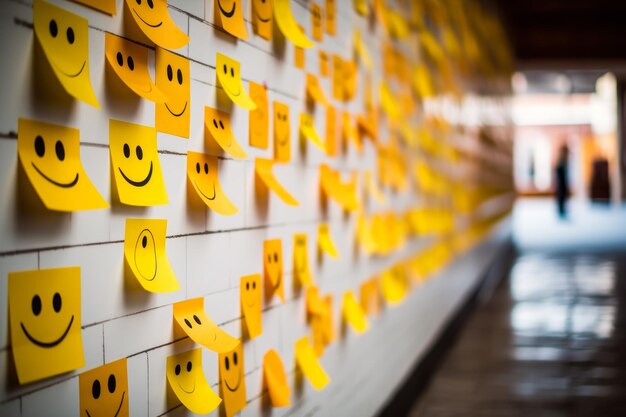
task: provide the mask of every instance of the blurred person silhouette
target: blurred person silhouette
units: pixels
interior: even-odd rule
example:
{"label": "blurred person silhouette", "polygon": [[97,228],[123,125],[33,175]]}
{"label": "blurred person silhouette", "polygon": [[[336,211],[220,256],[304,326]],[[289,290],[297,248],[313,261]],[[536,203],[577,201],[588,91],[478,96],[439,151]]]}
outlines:
{"label": "blurred person silhouette", "polygon": [[567,216],[566,207],[566,203],[569,196],[568,166],[569,149],[567,145],[563,144],[560,149],[555,171],[556,177],[556,187],[555,194],[557,202],[558,213],[561,218],[565,218]]}

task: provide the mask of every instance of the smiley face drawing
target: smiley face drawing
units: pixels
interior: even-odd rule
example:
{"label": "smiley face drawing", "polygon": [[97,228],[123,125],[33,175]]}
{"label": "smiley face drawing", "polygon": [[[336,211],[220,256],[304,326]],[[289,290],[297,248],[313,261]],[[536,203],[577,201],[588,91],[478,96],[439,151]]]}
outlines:
{"label": "smiley face drawing", "polygon": [[247,330],[249,338],[252,339],[256,337],[262,333],[262,322],[261,318],[262,312],[262,299],[261,278],[260,274],[253,274],[255,275],[242,276],[240,280],[240,300],[241,310]]}
{"label": "smiley face drawing", "polygon": [[231,336],[216,325],[209,317],[204,309],[204,299],[201,297],[180,302],[174,304],[173,311],[174,318],[180,327],[192,340],[217,353],[223,353],[232,351],[240,341]]}
{"label": "smiley face drawing", "polygon": [[21,118],[18,121],[18,139],[17,147],[20,163],[30,182],[43,204],[50,210],[69,212],[74,211],[107,208],[108,204],[98,192],[87,176],[80,160],[80,149],[79,130],[63,126]]}
{"label": "smiley face drawing", "polygon": [[167,220],[157,219],[134,219],[128,218],[126,222],[125,229],[124,252],[125,261],[129,271],[144,289],[150,292],[159,293],[172,292],[178,290],[180,286],[172,270],[166,255],[165,247]]}
{"label": "smiley face drawing", "polygon": [[218,84],[224,91],[233,103],[244,109],[251,110],[256,109],[256,105],[246,91],[241,78],[240,62],[239,62],[220,53],[216,53],[216,72]]}
{"label": "smiley face drawing", "polygon": [[167,204],[168,200],[156,146],[156,132],[154,128],[111,119],[109,123],[109,144],[112,172],[117,190],[119,201],[123,204],[134,206],[146,206]]}
{"label": "smiley face drawing", "polygon": [[290,129],[289,112],[289,107],[285,104],[275,101],[273,106],[274,114],[273,122],[274,138],[274,160],[282,162],[289,162],[291,157]]}
{"label": "smiley face drawing", "polygon": [[224,29],[224,30],[237,38],[244,40],[249,39],[244,21],[242,4],[241,0],[214,0],[214,15],[216,24]]}
{"label": "smiley face drawing", "polygon": [[240,342],[232,352],[218,354],[220,386],[220,392],[223,402],[226,417],[230,417],[237,413],[247,405],[246,396],[246,389],[244,369],[243,346]]}
{"label": "smiley face drawing", "polygon": [[172,49],[179,49],[186,45],[189,41],[189,37],[177,27],[168,12],[166,0],[126,0],[127,11],[127,16],[130,15],[142,33],[155,44],[163,48]]}
{"label": "smiley face drawing", "polygon": [[239,210],[228,198],[224,192],[218,179],[218,161],[217,157],[195,152],[188,151],[187,156],[187,179],[194,189],[198,197],[210,208],[220,214],[228,216],[236,214]]}
{"label": "smiley face drawing", "polygon": [[129,411],[127,359],[124,358],[84,372],[79,377],[80,417],[97,417],[101,416],[122,417],[129,417]]}
{"label": "smiley face drawing", "polygon": [[293,269],[294,277],[304,286],[313,284],[313,281],[308,258],[308,254],[307,235],[304,233],[294,234],[293,243],[294,247],[293,258]]}
{"label": "smiley face drawing", "polygon": [[234,158],[240,159],[244,159],[248,156],[240,145],[232,132],[229,113],[216,109],[208,107],[205,107],[204,118],[205,126],[211,136],[217,143],[221,149]]}
{"label": "smiley face drawing", "polygon": [[42,0],[35,0],[33,14],[34,28],[35,34],[52,69],[60,83],[68,94],[97,108],[100,107],[90,82],[89,68],[88,31],[88,20]]}
{"label": "smiley face drawing", "polygon": [[282,247],[282,242],[280,239],[264,240],[263,250],[264,270],[266,283],[268,283],[266,289],[269,295],[278,294],[281,300],[284,302],[283,270]]}
{"label": "smiley face drawing", "polygon": [[269,125],[268,104],[267,91],[265,86],[249,81],[250,96],[257,105],[257,109],[249,111],[249,144],[258,148],[267,149],[268,145],[268,135]]}
{"label": "smiley face drawing", "polygon": [[8,273],[9,321],[14,358],[19,383],[24,384],[77,369],[84,366],[84,360],[81,327],[81,311],[80,268],[76,267],[59,268],[13,272]]}
{"label": "smiley face drawing", "polygon": [[161,103],[157,103],[155,107],[155,126],[157,131],[182,137],[189,138],[190,124],[190,67],[188,59],[161,48],[156,47],[156,58],[155,79],[157,88],[163,93],[165,100]]}
{"label": "smiley face drawing", "polygon": [[272,39],[273,21],[271,0],[252,0],[252,22],[254,33],[268,41]]}
{"label": "smiley face drawing", "polygon": [[196,414],[207,414],[216,409],[222,401],[216,393],[212,390],[208,384],[202,369],[202,355],[201,348],[166,357],[166,377],[169,385],[176,396],[187,409]]}
{"label": "smiley face drawing", "polygon": [[315,3],[311,3],[311,12],[312,30],[312,34],[314,39],[319,42],[323,41],[323,31],[324,33],[323,25],[323,21],[322,10],[319,4]]}
{"label": "smiley face drawing", "polygon": [[105,54],[110,67],[124,84],[136,94],[139,96],[156,103],[162,103],[166,100],[164,94],[153,84],[148,71],[148,48],[109,33],[105,33]]}

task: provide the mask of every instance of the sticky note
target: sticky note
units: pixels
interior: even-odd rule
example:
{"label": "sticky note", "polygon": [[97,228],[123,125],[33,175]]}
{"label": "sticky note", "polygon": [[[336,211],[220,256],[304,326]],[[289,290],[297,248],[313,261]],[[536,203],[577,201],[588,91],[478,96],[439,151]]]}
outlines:
{"label": "sticky note", "polygon": [[307,113],[300,113],[300,133],[302,137],[309,140],[317,147],[322,151],[326,153],[326,146],[325,144],[317,132],[314,123],[313,116]]}
{"label": "sticky note", "polygon": [[[296,46],[294,48],[294,66],[299,69],[304,69],[305,65],[306,57],[304,48],[303,48]],[[299,29],[303,31],[304,31],[304,28],[300,25],[298,25]]]}
{"label": "sticky note", "polygon": [[254,33],[266,40],[271,40],[272,38],[273,23],[272,8],[270,1],[264,0],[251,0],[252,4],[252,24]]}
{"label": "sticky note", "polygon": [[281,358],[275,350],[271,349],[265,353],[263,360],[263,370],[264,380],[268,390],[271,403],[273,407],[280,407],[289,406],[291,403],[290,399],[291,391],[287,382],[287,378]]}
{"label": "sticky note", "polygon": [[261,276],[260,274],[253,274],[255,275],[242,276],[240,280],[240,300],[241,310],[247,330],[249,338],[253,339],[262,333],[262,299]]}
{"label": "sticky note", "polygon": [[285,189],[275,176],[272,170],[275,161],[261,158],[255,158],[255,175],[267,188],[271,190],[286,204],[292,206],[298,206],[299,204],[297,200]]}
{"label": "sticky note", "polygon": [[351,180],[344,182],[341,181],[341,173],[331,168],[326,164],[320,164],[320,187],[324,196],[333,200],[342,206],[343,209],[347,211],[354,211],[359,207],[359,203],[357,193],[356,173],[353,172]]}
{"label": "sticky note", "polygon": [[310,48],[315,46],[314,42],[308,38],[304,32],[300,28],[292,13],[289,2],[289,0],[271,0],[272,3],[273,13],[277,25],[283,35],[297,47],[306,48]]}
{"label": "sticky note", "polygon": [[355,10],[359,15],[364,16],[368,16],[369,14],[369,7],[367,1],[368,0],[353,0],[353,5]]}
{"label": "sticky note", "polygon": [[293,273],[295,278],[304,286],[313,284],[313,277],[311,273],[308,256],[307,234],[303,233],[295,233],[293,240],[294,249],[293,254]]}
{"label": "sticky note", "polygon": [[225,194],[218,179],[218,161],[217,157],[204,154],[188,151],[187,156],[187,177],[188,181],[196,192],[197,196],[211,209],[220,214],[228,216],[236,214],[238,209]]}
{"label": "sticky note", "polygon": [[105,54],[110,67],[124,84],[137,95],[151,101],[158,103],[163,103],[166,97],[152,81],[148,69],[148,48],[115,35],[107,32],[105,35]]}
{"label": "sticky note", "polygon": [[248,36],[244,21],[242,0],[214,0],[214,19],[216,24],[224,29],[225,31],[238,38],[244,40],[248,39]]}
{"label": "sticky note", "polygon": [[265,86],[251,81],[249,82],[250,96],[257,106],[255,110],[250,110],[249,115],[249,145],[263,149],[267,149],[269,139],[269,113],[267,93]]}
{"label": "sticky note", "polygon": [[325,0],[325,5],[326,29],[327,34],[334,36],[336,33],[336,0]]}
{"label": "sticky note", "polygon": [[218,395],[212,390],[208,384],[202,369],[202,353],[200,348],[174,355],[168,356],[166,360],[166,377],[170,387],[182,404],[193,413],[200,414],[207,414],[216,409],[222,401]]}
{"label": "sticky note", "polygon": [[156,138],[156,132],[154,128],[111,119],[109,123],[109,146],[111,162],[111,167],[119,200],[124,204],[134,206],[146,206],[168,204],[168,199],[157,151]]}
{"label": "sticky note", "polygon": [[151,292],[160,293],[171,292],[179,290],[180,286],[172,270],[166,254],[166,234],[167,220],[159,219],[127,218],[125,228],[124,253],[126,264],[133,275],[144,289]]}
{"label": "sticky note", "polygon": [[328,55],[325,51],[321,50],[319,52],[319,58],[320,76],[323,77],[328,77],[330,71],[329,70]]}
{"label": "sticky note", "polygon": [[116,15],[116,0],[71,0],[73,1],[110,15]]}
{"label": "sticky note", "polygon": [[333,318],[333,298],[332,294],[328,294],[323,297],[323,301],[326,307],[324,314],[321,315],[322,320],[321,323],[321,327],[323,334],[324,342],[329,345],[335,338],[335,334]]}
{"label": "sticky note", "polygon": [[307,73],[306,78],[306,92],[308,101],[319,103],[320,105],[327,106],[329,103],[317,77],[311,73]]}
{"label": "sticky note", "polygon": [[361,284],[360,289],[360,302],[364,312],[369,316],[376,315],[380,312],[381,306],[379,294],[378,289],[378,282],[376,278],[372,278]]}
{"label": "sticky note", "polygon": [[186,45],[189,41],[189,37],[177,27],[168,12],[167,0],[156,0],[146,1],[126,0],[126,5],[130,15],[140,30],[155,44],[163,48],[172,49],[179,49]]}
{"label": "sticky note", "polygon": [[325,388],[331,380],[321,365],[314,351],[309,342],[309,338],[305,336],[295,342],[295,354],[297,365],[304,375],[315,389],[319,391]]}
{"label": "sticky note", "polygon": [[200,297],[176,303],[173,306],[173,312],[174,318],[180,327],[192,340],[210,350],[220,353],[230,352],[237,346],[239,340],[231,336],[215,324],[209,317],[204,309],[204,298]]}
{"label": "sticky note", "polygon": [[380,203],[384,203],[386,198],[378,186],[376,181],[371,171],[367,170],[363,173],[366,190],[369,196],[370,196],[375,200]]}
{"label": "sticky note", "polygon": [[356,61],[352,60],[347,60],[343,62],[343,76],[344,80],[343,85],[343,100],[348,101],[354,99],[358,85],[357,80],[357,74],[358,70],[357,66]]}
{"label": "sticky note", "polygon": [[344,61],[340,56],[333,54],[332,57],[332,95],[334,99],[344,101],[344,73],[343,69]]}
{"label": "sticky note", "polygon": [[80,415],[94,416],[103,414],[112,416],[123,417],[129,417],[129,397],[128,382],[127,361],[126,357],[112,362],[108,363],[80,374],[79,379],[79,389]]}
{"label": "sticky note", "polygon": [[362,141],[352,121],[352,117],[349,112],[345,111],[342,114],[342,137],[344,142],[348,142],[353,144],[358,152],[361,153],[363,149]]}
{"label": "sticky note", "polygon": [[390,88],[385,82],[381,82],[380,87],[380,96],[381,102],[383,109],[389,118],[393,121],[397,121],[400,117],[400,110],[397,104],[393,94]]}
{"label": "sticky note", "polygon": [[19,161],[33,188],[44,205],[51,210],[69,212],[83,210],[107,208],[108,204],[99,193],[89,179],[82,165],[80,158],[80,151],[79,130],[72,128],[26,119],[18,118],[18,135],[17,148]]}
{"label": "sticky note", "polygon": [[405,298],[409,287],[408,278],[404,272],[398,267],[394,267],[383,272],[380,279],[381,292],[384,299],[389,305],[396,305]]}
{"label": "sticky note", "polygon": [[274,115],[273,121],[274,137],[274,160],[281,162],[289,162],[291,157],[290,127],[289,108],[286,104],[274,101],[273,105]]}
{"label": "sticky note", "polygon": [[312,23],[311,21],[312,29],[312,35],[315,40],[319,42],[323,41],[324,25],[322,10],[318,3],[311,3],[310,8],[311,6],[311,15]]}
{"label": "sticky note", "polygon": [[75,98],[100,109],[98,101],[91,85],[89,72],[88,27],[88,20],[42,0],[35,0],[33,6],[33,23],[35,35],[54,73],[65,91]]}
{"label": "sticky note", "polygon": [[230,121],[230,113],[209,107],[205,107],[204,112],[204,120],[205,126],[211,136],[219,146],[223,150],[229,155],[238,159],[245,159],[247,155],[233,134]]}
{"label": "sticky note", "polygon": [[342,312],[344,320],[359,334],[364,332],[368,329],[369,325],[364,311],[360,304],[357,301],[352,291],[344,292]]}
{"label": "sticky note", "polygon": [[427,98],[431,97],[435,95],[432,78],[429,71],[428,67],[424,64],[419,64],[414,67],[412,78],[412,85],[414,90],[419,97],[423,98]]}
{"label": "sticky note", "polygon": [[24,384],[80,368],[85,364],[83,349],[81,327],[81,287],[79,267],[58,268],[13,272],[8,273],[8,290],[9,322],[12,350],[19,383]]}
{"label": "sticky note", "polygon": [[326,151],[327,155],[332,157],[337,155],[339,151],[339,144],[337,138],[337,118],[336,111],[335,107],[329,105],[326,109],[326,124],[325,133]]}
{"label": "sticky note", "polygon": [[306,290],[306,304],[307,314],[309,318],[314,318],[311,316],[316,316],[320,315],[325,314],[326,310],[326,306],[324,302],[320,296],[318,287],[314,285],[309,285]]}
{"label": "sticky note", "polygon": [[353,42],[355,54],[368,69],[371,69],[373,65],[371,56],[367,49],[366,45],[363,41],[360,30],[355,29],[353,33]]}
{"label": "sticky note", "polygon": [[235,349],[230,352],[226,352],[218,354],[220,386],[220,392],[223,402],[226,417],[230,417],[237,413],[247,405],[246,396],[246,389],[244,369],[243,345],[240,342]]}
{"label": "sticky note", "polygon": [[328,224],[320,224],[318,230],[318,246],[321,251],[326,253],[334,258],[339,258],[339,253],[332,238]]}
{"label": "sticky note", "polygon": [[182,137],[189,138],[190,122],[190,67],[188,59],[156,46],[156,64],[155,75],[156,87],[164,94],[164,101],[155,105],[155,126],[157,131]]}
{"label": "sticky note", "polygon": [[264,274],[266,285],[266,290],[269,295],[277,294],[283,302],[285,301],[283,275],[283,264],[282,241],[279,239],[264,240],[263,251]]}
{"label": "sticky note", "polygon": [[233,103],[244,109],[251,110],[256,109],[256,104],[248,94],[245,89],[241,76],[240,63],[237,61],[218,52],[216,55],[216,71],[218,84],[224,91]]}

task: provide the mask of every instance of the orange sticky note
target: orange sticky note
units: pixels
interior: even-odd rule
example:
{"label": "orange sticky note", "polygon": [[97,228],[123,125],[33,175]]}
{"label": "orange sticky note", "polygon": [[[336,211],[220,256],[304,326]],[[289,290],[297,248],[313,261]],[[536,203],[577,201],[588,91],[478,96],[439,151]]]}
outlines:
{"label": "orange sticky note", "polygon": [[315,389],[319,391],[325,388],[331,380],[328,375],[321,365],[313,349],[310,344],[308,337],[306,336],[295,342],[295,352],[296,362],[299,368]]}
{"label": "orange sticky note", "polygon": [[317,77],[310,73],[307,73],[306,80],[306,87],[307,99],[312,102],[316,102],[326,107],[329,103]]}
{"label": "orange sticky note", "polygon": [[287,191],[273,174],[272,169],[275,161],[259,158],[255,158],[255,174],[265,186],[271,190],[285,203],[292,206],[298,206],[299,204],[297,200]]}
{"label": "orange sticky note", "polygon": [[364,311],[360,304],[359,304],[351,291],[344,292],[342,312],[344,319],[357,333],[363,333],[368,329],[369,325]]}
{"label": "orange sticky note", "polygon": [[282,162],[289,162],[291,157],[290,128],[289,107],[285,104],[275,101],[273,106],[274,110],[273,126],[274,132],[274,160]]}
{"label": "orange sticky note", "polygon": [[323,77],[328,77],[329,73],[329,71],[328,54],[324,51],[320,50],[319,52],[319,56],[320,76]]}
{"label": "orange sticky note", "polygon": [[261,274],[253,274],[255,275],[242,276],[240,280],[240,302],[242,314],[248,333],[249,338],[252,339],[256,337],[262,333],[262,299],[261,278]]}
{"label": "orange sticky note", "polygon": [[344,142],[352,143],[355,147],[358,153],[362,152],[363,148],[361,139],[352,121],[352,118],[349,112],[345,111],[342,114],[342,138]]}
{"label": "orange sticky note", "polygon": [[312,34],[314,39],[320,43],[323,39],[323,34],[324,30],[322,10],[319,4],[315,3],[311,3],[311,4]]}
{"label": "orange sticky note", "polygon": [[230,121],[230,114],[224,111],[205,106],[204,119],[205,125],[211,136],[219,146],[223,150],[229,155],[238,159],[245,159],[247,155],[233,134]]}
{"label": "orange sticky note", "polygon": [[[304,69],[305,67],[305,60],[306,58],[304,49],[296,46],[294,50],[294,66],[299,69]],[[300,26],[301,30],[303,30],[302,26],[301,28]]]}
{"label": "orange sticky note", "polygon": [[339,253],[332,238],[328,224],[320,224],[318,230],[318,246],[321,251],[326,253],[332,257],[337,258],[339,257]]}
{"label": "orange sticky note", "polygon": [[334,36],[336,33],[336,0],[326,0],[325,3],[326,30],[327,34]]}
{"label": "orange sticky note", "polygon": [[174,318],[182,330],[194,341],[213,351],[220,353],[231,352],[240,342],[220,328],[210,319],[204,309],[204,298],[200,297],[173,304],[173,312]]}
{"label": "orange sticky note", "polygon": [[157,131],[182,137],[189,138],[190,122],[190,68],[188,59],[156,46],[156,63],[155,76],[156,86],[164,95],[164,102],[155,104],[155,126]]}
{"label": "orange sticky note", "polygon": [[264,0],[251,0],[252,6],[252,19],[253,29],[256,34],[267,40],[271,40],[272,38],[273,23],[272,6],[270,1]]}
{"label": "orange sticky note", "polygon": [[382,295],[386,302],[390,305],[396,305],[404,299],[408,291],[409,287],[408,277],[401,266],[396,266],[383,272],[380,278],[380,283]]}
{"label": "orange sticky note", "polygon": [[243,15],[243,6],[241,0],[214,0],[214,16],[215,22],[218,26],[222,27],[225,31],[238,38],[244,40],[248,38]]}
{"label": "orange sticky note", "polygon": [[127,364],[127,359],[123,358],[82,373],[79,377],[79,395],[81,415],[83,409],[86,416],[94,416],[101,412],[104,414],[119,417],[129,417],[129,398]]}
{"label": "orange sticky note", "polygon": [[241,78],[240,62],[218,52],[216,55],[216,71],[218,86],[221,86],[231,101],[240,107],[248,110],[252,110],[256,109],[256,104],[248,94]]}
{"label": "orange sticky note", "polygon": [[265,353],[263,360],[263,370],[264,380],[268,390],[271,403],[273,407],[282,407],[291,405],[290,398],[291,392],[287,380],[287,378],[281,358],[275,350],[271,349]]}
{"label": "orange sticky note", "polygon": [[230,417],[243,409],[247,405],[244,366],[243,346],[240,342],[233,351],[218,354],[220,386],[220,392],[222,397],[226,417]]}
{"label": "orange sticky note", "polygon": [[249,83],[250,95],[257,106],[257,109],[249,111],[249,144],[266,150],[268,146],[269,128],[269,114],[267,92],[265,86],[251,81]]}
{"label": "orange sticky note", "polygon": [[161,47],[169,49],[179,49],[186,45],[189,41],[189,37],[175,25],[167,9],[167,0],[138,1],[134,0],[126,0],[126,5],[130,15],[138,27],[152,42]]}
{"label": "orange sticky note", "polygon": [[344,61],[340,56],[333,54],[332,57],[333,64],[332,65],[333,70],[332,77],[332,95],[334,99],[344,101],[344,82],[345,82],[343,69]]}
{"label": "orange sticky note", "polygon": [[277,26],[285,37],[293,43],[296,47],[307,48],[314,47],[315,45],[306,35],[301,29],[294,17],[291,10],[289,0],[272,0],[273,13]]}
{"label": "orange sticky note", "polygon": [[285,302],[283,276],[283,262],[282,243],[280,239],[273,239],[264,241],[263,253],[264,271],[265,280],[267,284],[266,289],[270,295],[277,294],[282,301]]}
{"label": "orange sticky note", "polygon": [[238,208],[228,199],[221,186],[218,177],[218,161],[217,157],[189,151],[187,154],[187,178],[201,200],[210,208],[220,214],[229,216],[238,213]]}

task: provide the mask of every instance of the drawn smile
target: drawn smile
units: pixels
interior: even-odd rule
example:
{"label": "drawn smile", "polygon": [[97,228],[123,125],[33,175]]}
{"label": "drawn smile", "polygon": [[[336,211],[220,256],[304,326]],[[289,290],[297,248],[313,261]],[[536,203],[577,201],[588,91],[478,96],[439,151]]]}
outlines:
{"label": "drawn smile", "polygon": [[226,87],[225,88],[226,90],[230,92],[233,96],[239,96],[241,92],[241,89],[238,89],[236,93]]}
{"label": "drawn smile", "polygon": [[208,196],[201,190],[196,181],[195,185],[197,190],[207,199],[212,201],[213,200],[216,198],[216,193],[215,184],[213,184],[213,196],[211,197]]}
{"label": "drawn smile", "polygon": [[279,138],[279,145],[283,146],[287,145],[289,138],[287,135],[283,140],[280,140]]}
{"label": "drawn smile", "polygon": [[141,181],[134,181],[127,177],[122,170],[118,166],[118,169],[124,179],[130,184],[136,187],[142,187],[146,185],[150,180],[153,172],[153,165],[151,160],[149,171],[145,179]]}
{"label": "drawn smile", "polygon": [[181,112],[180,113],[176,113],[171,110],[167,104],[168,103],[164,103],[167,109],[172,115],[176,117],[180,117],[186,111],[187,105],[189,103],[185,102],[185,104]]}
{"label": "drawn smile", "polygon": [[181,389],[182,390],[186,393],[189,394],[193,393],[195,390],[195,381],[194,379],[194,384],[192,389],[189,391],[185,389],[179,384],[178,385]]}
{"label": "drawn smile", "polygon": [[218,0],[217,0],[218,6],[221,12],[225,17],[229,18],[233,16],[236,8],[236,3],[234,0],[232,7],[230,11],[228,12],[223,8],[220,1]]}
{"label": "drawn smile", "polygon": [[239,387],[241,382],[241,374],[239,374],[239,378],[238,378],[236,386],[233,389],[229,384],[225,377],[224,380],[226,386],[231,392],[235,392]]}
{"label": "drawn smile", "polygon": [[32,165],[37,172],[45,179],[51,183],[59,187],[64,188],[70,188],[76,185],[78,181],[79,177],[79,175],[77,172],[75,178],[71,182],[67,183],[61,183],[56,181],[52,179],[46,175],[32,162],[31,163]]}
{"label": "drawn smile", "polygon": [[[120,411],[123,404],[123,402],[125,397],[125,393],[124,391],[120,402],[120,403],[116,412],[114,416],[112,417],[117,417]],[[88,417],[92,417],[91,416],[87,409],[85,409],[85,411]]]}
{"label": "drawn smile", "polygon": [[20,322],[21,327],[24,333],[29,340],[34,344],[40,347],[47,348],[51,348],[56,346],[62,342],[65,338],[69,332],[74,320],[74,316],[73,314],[66,329],[61,336],[57,339],[51,342],[43,342],[38,340],[31,336],[27,330],[22,322]]}
{"label": "drawn smile", "polygon": [[75,78],[79,76],[83,71],[86,65],[86,61],[84,61],[78,72],[71,74],[73,73],[68,73],[62,70],[56,65],[54,65],[58,70],[66,76],[70,78]]}
{"label": "drawn smile", "polygon": [[261,15],[257,12],[255,14],[260,21],[264,23],[270,22],[271,20],[271,15],[270,13],[270,17],[266,18],[261,17]]}
{"label": "drawn smile", "polygon": [[145,24],[150,27],[155,28],[157,28],[161,26],[163,22],[162,21],[157,24],[151,24],[145,20],[133,9],[133,13]]}

